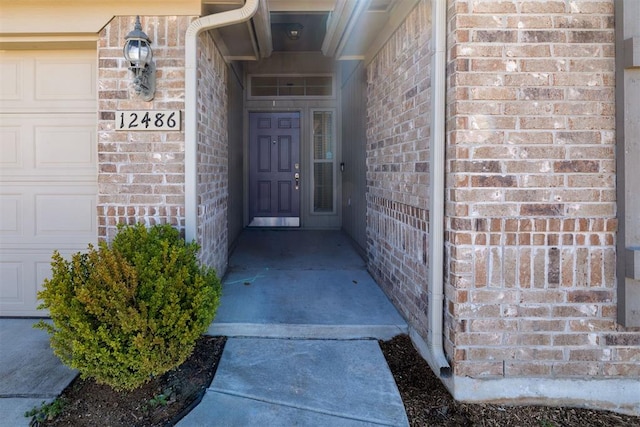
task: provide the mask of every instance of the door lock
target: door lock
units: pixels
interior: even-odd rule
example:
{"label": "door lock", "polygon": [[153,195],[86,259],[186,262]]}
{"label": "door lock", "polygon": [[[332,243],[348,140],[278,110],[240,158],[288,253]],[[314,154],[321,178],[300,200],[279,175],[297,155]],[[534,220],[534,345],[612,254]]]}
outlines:
{"label": "door lock", "polygon": [[296,172],[294,175],[295,183],[295,189],[298,190],[299,188],[300,173]]}

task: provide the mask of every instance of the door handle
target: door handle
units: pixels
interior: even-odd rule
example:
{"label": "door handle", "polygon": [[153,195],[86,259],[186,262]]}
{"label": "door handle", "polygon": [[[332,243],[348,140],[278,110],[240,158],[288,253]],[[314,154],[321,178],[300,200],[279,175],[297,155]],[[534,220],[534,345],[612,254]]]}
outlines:
{"label": "door handle", "polygon": [[297,190],[299,189],[300,173],[296,172],[294,175],[295,183],[295,189]]}

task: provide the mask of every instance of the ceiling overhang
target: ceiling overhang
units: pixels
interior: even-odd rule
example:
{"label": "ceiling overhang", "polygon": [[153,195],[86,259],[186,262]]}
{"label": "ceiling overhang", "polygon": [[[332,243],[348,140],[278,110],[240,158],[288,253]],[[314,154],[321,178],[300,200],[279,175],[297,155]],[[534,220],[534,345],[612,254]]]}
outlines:
{"label": "ceiling overhang", "polygon": [[[226,61],[254,61],[269,57],[275,52],[298,52],[321,51],[325,56],[340,60],[370,60],[384,44],[415,6],[419,0],[266,0],[260,2],[259,10],[248,22],[214,30],[213,35]],[[218,13],[241,7],[245,0],[203,0],[203,15]],[[302,27],[300,38],[287,40],[283,29],[295,23]]]}
{"label": "ceiling overhang", "polygon": [[0,0],[0,37],[39,38],[51,36],[59,37],[64,34],[72,38],[81,35],[95,35],[115,16],[136,16],[173,15],[194,16],[201,13],[202,7],[201,0],[156,0],[152,1],[144,0],[112,0],[107,2],[95,0],[58,0],[54,2],[50,0]]}
{"label": "ceiling overhang", "polygon": [[[269,57],[275,52],[322,52],[325,56],[340,60],[366,60],[372,58],[415,6],[419,0],[260,0],[257,13],[247,22],[212,30],[213,37],[226,61],[255,61]],[[82,45],[94,45],[99,30],[115,15],[162,15],[203,16],[241,8],[245,0],[156,0],[152,2],[139,0],[114,0],[107,2],[92,0],[58,0],[53,8],[50,0],[0,0],[0,46],[10,42],[17,45],[68,42],[72,41]],[[294,23],[301,24],[303,28],[298,40],[287,40],[282,29]]]}

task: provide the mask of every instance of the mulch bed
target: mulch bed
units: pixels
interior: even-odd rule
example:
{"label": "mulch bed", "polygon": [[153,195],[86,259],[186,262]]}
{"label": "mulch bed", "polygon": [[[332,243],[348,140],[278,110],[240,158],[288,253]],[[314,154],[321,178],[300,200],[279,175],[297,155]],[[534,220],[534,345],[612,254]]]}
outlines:
{"label": "mulch bed", "polygon": [[[186,414],[199,400],[214,376],[226,339],[222,337],[204,337],[199,340],[192,356],[180,367],[131,392],[116,392],[107,386],[99,385],[91,380],[76,379],[63,393],[61,397],[65,403],[61,413],[53,420],[41,423],[46,426],[81,427],[98,426],[125,427],[170,426]],[[454,401],[446,389],[415,350],[408,336],[402,335],[388,341],[380,341],[380,345],[398,386],[411,426],[510,426],[525,427],[578,426],[582,427],[601,426],[640,426],[640,417],[631,417],[610,412],[560,407],[524,406],[514,407],[484,404],[466,404]]]}
{"label": "mulch bed", "polygon": [[640,417],[633,417],[605,411],[559,407],[533,406],[522,406],[512,407],[500,405],[480,404],[468,404],[456,402],[414,348],[408,336],[402,335],[388,341],[379,343],[398,386],[411,426],[476,426],[525,427],[530,426],[541,427],[564,426],[570,427],[615,426],[640,426]]}
{"label": "mulch bed", "polygon": [[211,383],[226,341],[225,337],[213,337],[205,336],[198,340],[193,354],[179,367],[130,392],[118,392],[105,385],[101,385],[90,379],[84,380],[78,377],[65,389],[61,396],[64,402],[62,413],[51,420],[40,424],[46,426],[71,427],[107,426],[116,427],[169,426],[187,413],[201,398],[205,390]]}

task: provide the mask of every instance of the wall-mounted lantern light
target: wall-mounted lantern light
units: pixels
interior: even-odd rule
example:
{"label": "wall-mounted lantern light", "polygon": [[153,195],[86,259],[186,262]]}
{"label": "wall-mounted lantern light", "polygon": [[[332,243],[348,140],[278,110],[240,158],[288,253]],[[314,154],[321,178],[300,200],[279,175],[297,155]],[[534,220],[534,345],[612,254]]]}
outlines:
{"label": "wall-mounted lantern light", "polygon": [[126,41],[123,50],[124,57],[129,63],[129,68],[135,75],[133,82],[135,92],[145,101],[150,101],[154,98],[155,90],[155,66],[152,60],[153,55],[152,50],[150,45],[151,41],[147,35],[142,30],[139,16],[137,16],[134,29],[125,38]]}

